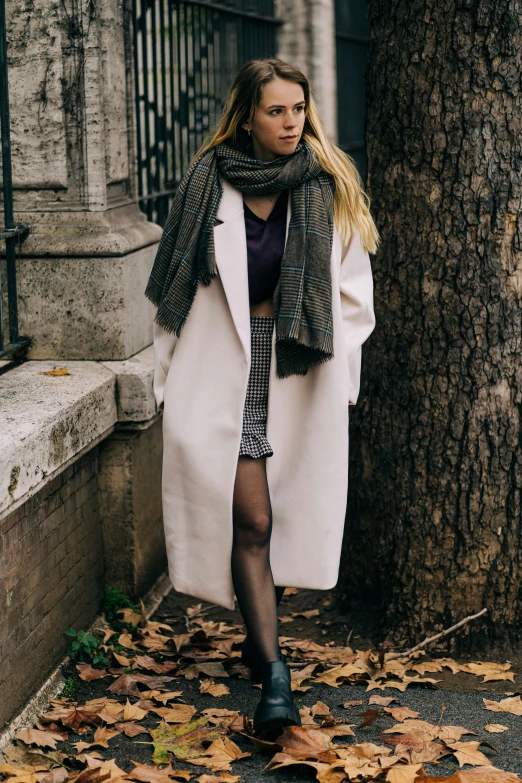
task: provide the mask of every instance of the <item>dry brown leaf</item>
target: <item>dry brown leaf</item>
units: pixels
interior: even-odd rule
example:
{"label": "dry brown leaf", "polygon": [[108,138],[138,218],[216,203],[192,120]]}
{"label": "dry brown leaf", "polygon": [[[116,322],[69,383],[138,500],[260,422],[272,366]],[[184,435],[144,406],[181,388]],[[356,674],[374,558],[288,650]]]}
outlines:
{"label": "dry brown leaf", "polygon": [[82,663],[76,665],[76,667],[79,672],[79,676],[82,680],[87,682],[96,680],[111,676],[109,672],[105,669],[97,669],[93,667],[89,664],[80,664]]}
{"label": "dry brown leaf", "polygon": [[495,724],[491,723],[484,726],[485,730],[491,733],[502,733],[508,730],[510,728],[501,724]]}
{"label": "dry brown leaf", "polygon": [[376,721],[381,711],[377,708],[368,708],[365,712],[361,713],[357,713],[357,716],[363,718],[362,722],[359,724],[358,728],[362,728],[372,726]]}
{"label": "dry brown leaf", "polygon": [[415,718],[419,717],[420,713],[412,710],[406,707],[397,707],[393,708],[385,707],[384,712],[390,713],[396,721],[403,721],[408,718]]}
{"label": "dry brown leaf", "polygon": [[174,770],[170,763],[165,767],[161,769],[154,765],[147,765],[131,760],[135,767],[130,772],[126,773],[126,777],[135,780],[141,781],[144,783],[168,783],[173,779],[188,781],[193,777],[191,772],[184,770]]}
{"label": "dry brown leaf", "polygon": [[67,769],[64,767],[56,767],[48,771],[47,775],[41,779],[40,783],[63,783],[67,779],[69,774]]}
{"label": "dry brown leaf", "polygon": [[175,679],[171,676],[153,676],[135,672],[132,674],[122,674],[109,686],[108,691],[119,695],[136,696],[140,699],[142,695],[137,686],[137,682],[148,686],[148,689],[167,690],[166,683]]}
{"label": "dry brown leaf", "polygon": [[[391,703],[398,700],[397,698],[392,696],[390,697],[384,697],[377,694],[372,694],[369,698],[369,704],[377,704],[386,707]],[[347,703],[351,703],[346,701],[344,707]],[[360,701],[362,702],[357,702],[362,704],[364,702]]]}
{"label": "dry brown leaf", "polygon": [[231,771],[231,762],[251,756],[252,754],[248,752],[242,752],[240,748],[231,740],[225,736],[214,741],[199,758],[190,758],[190,763],[201,766],[207,766],[215,770],[220,770]]}
{"label": "dry brown leaf", "polygon": [[49,731],[30,728],[26,728],[16,733],[15,737],[23,742],[27,744],[35,744],[41,747],[50,747],[54,749],[56,748],[56,742],[64,740],[61,734]]}
{"label": "dry brown leaf", "polygon": [[279,621],[282,625],[283,624],[294,622],[295,622],[295,618],[290,616],[285,616],[287,615],[279,617]]}
{"label": "dry brown leaf", "polygon": [[224,684],[218,683],[220,684],[215,683],[213,679],[209,678],[200,682],[200,693],[207,693],[212,696],[217,697],[230,694],[230,689]]}
{"label": "dry brown leaf", "polygon": [[522,716],[522,701],[520,695],[504,699],[499,702],[483,698],[484,705],[486,709],[496,712],[504,712],[520,716]]}
{"label": "dry brown leaf", "polygon": [[39,716],[41,723],[60,723],[79,734],[83,724],[97,725],[101,722],[96,709],[89,706],[80,707],[67,705],[62,707],[57,707],[51,711],[43,714]]}
{"label": "dry brown leaf", "polygon": [[139,651],[139,647],[133,642],[131,636],[127,632],[123,632],[118,638],[118,644],[125,648]]}
{"label": "dry brown leaf", "polygon": [[95,732],[93,742],[89,743],[83,742],[72,743],[76,748],[78,753],[82,752],[88,748],[95,746],[99,746],[107,748],[109,740],[121,733],[118,731],[112,731],[104,727],[99,727]]}
{"label": "dry brown leaf", "polygon": [[409,765],[398,765],[389,769],[386,776],[387,783],[415,783],[416,778],[417,778],[422,767],[422,764],[416,764],[412,765],[408,764]]}
{"label": "dry brown leaf", "polygon": [[116,723],[114,726],[114,729],[121,733],[124,733],[127,737],[132,737],[136,736],[141,733],[150,733],[148,729],[133,722],[129,720],[129,722]]}
{"label": "dry brown leaf", "polygon": [[178,634],[171,637],[172,643],[173,641],[175,646],[178,653],[182,646],[189,645],[192,635],[191,633],[185,633],[181,634]]}
{"label": "dry brown leaf", "polygon": [[127,697],[126,705],[124,705],[122,721],[139,721],[146,717],[149,712],[140,708],[135,705],[131,705]]}
{"label": "dry brown leaf", "polygon": [[197,783],[238,783],[240,780],[240,776],[231,775],[227,773],[223,773],[218,775],[208,775],[206,773],[196,778]]}
{"label": "dry brown leaf", "polygon": [[466,764],[474,766],[489,766],[493,763],[479,750],[480,742],[476,741],[471,742],[456,742],[448,746],[448,751],[456,756],[460,767],[464,766]]}
{"label": "dry brown leaf", "polygon": [[354,664],[341,664],[325,671],[313,679],[313,683],[323,683],[333,687],[339,687],[339,680],[347,679],[356,675],[363,675],[365,672],[361,666]]}
{"label": "dry brown leaf", "polygon": [[190,721],[192,717],[196,712],[196,708],[194,706],[185,704],[175,704],[170,707],[157,708],[152,711],[156,712],[167,723],[186,723]]}
{"label": "dry brown leaf", "polygon": [[224,669],[223,664],[219,662],[209,662],[205,663],[201,663],[193,664],[185,669],[178,672],[178,676],[183,676],[188,680],[196,679],[200,674],[204,674],[210,677],[224,677],[228,678],[229,676],[228,672]]}
{"label": "dry brown leaf", "polygon": [[47,767],[39,766],[26,765],[22,767],[7,763],[8,764],[0,764],[0,773],[7,776],[7,780],[13,783],[38,783],[47,775]]}
{"label": "dry brown leaf", "polygon": [[147,655],[138,655],[134,657],[132,664],[133,669],[141,668],[148,671],[152,671],[158,674],[165,674],[177,668],[178,664],[171,661],[167,661],[163,663],[159,663],[151,657]]}
{"label": "dry brown leaf", "polygon": [[132,608],[128,607],[119,610],[115,613],[122,616],[122,621],[130,624],[137,627],[141,619],[141,615],[137,612],[135,612]]}
{"label": "dry brown leaf", "polygon": [[314,717],[318,715],[321,716],[331,715],[329,706],[319,701],[311,707],[311,715]]}
{"label": "dry brown leaf", "polygon": [[112,654],[116,661],[122,666],[126,667],[130,666],[131,662],[131,658],[129,658],[126,656],[116,653],[113,649]]}
{"label": "dry brown leaf", "polygon": [[409,670],[413,670],[417,671],[420,675],[424,675],[427,672],[438,672],[442,671],[443,666],[440,661],[427,661],[405,667]]}
{"label": "dry brown leaf", "polygon": [[44,371],[40,374],[43,374],[49,376],[56,377],[70,375],[70,374],[67,368],[58,368],[60,369],[56,369],[47,371]]}
{"label": "dry brown leaf", "polygon": [[[106,780],[106,783],[115,783],[126,777],[126,772],[118,767],[114,759],[107,760],[105,759],[101,760],[91,755],[85,754],[87,764],[90,769],[100,769],[102,776],[99,780]],[[103,777],[106,773],[110,773],[107,778]]]}
{"label": "dry brown leaf", "polygon": [[184,691],[167,692],[163,692],[156,690],[150,690],[148,691],[144,691],[140,694],[143,698],[150,699],[161,702],[165,704],[169,701],[182,695]]}
{"label": "dry brown leaf", "polygon": [[477,676],[483,676],[483,682],[491,681],[506,680],[514,682],[514,672],[506,671],[512,667],[509,663],[502,664],[487,662],[480,662],[476,663],[471,663],[460,665],[460,671],[473,674]]}
{"label": "dry brown leaf", "polygon": [[319,727],[297,726],[288,726],[283,731],[274,741],[278,745],[282,747],[287,751],[290,749],[294,749],[300,752],[306,752],[312,757],[319,751],[329,749],[331,738],[323,731]]}
{"label": "dry brown leaf", "polygon": [[381,682],[370,678],[367,682],[367,691],[378,689],[394,688],[402,692],[406,690],[408,683],[406,682],[395,681],[385,682]]}
{"label": "dry brown leaf", "polygon": [[520,778],[514,774],[496,768],[491,766],[477,767],[471,770],[464,771],[460,770],[451,776],[435,777],[424,775],[419,778],[419,783],[520,783]]}

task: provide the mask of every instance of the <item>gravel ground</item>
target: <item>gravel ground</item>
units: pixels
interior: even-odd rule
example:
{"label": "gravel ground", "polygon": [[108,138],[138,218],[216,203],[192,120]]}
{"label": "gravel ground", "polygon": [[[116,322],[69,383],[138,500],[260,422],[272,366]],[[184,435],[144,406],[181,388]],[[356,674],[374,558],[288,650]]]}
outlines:
{"label": "gravel ground", "polygon": [[[504,713],[495,713],[484,708],[483,698],[500,701],[506,694],[516,692],[518,687],[510,682],[481,683],[481,678],[470,675],[452,675],[445,670],[441,683],[435,689],[410,685],[404,693],[394,690],[366,692],[366,686],[340,686],[336,688],[317,684],[305,693],[295,693],[298,706],[311,706],[320,700],[329,706],[333,715],[354,724],[355,742],[372,741],[382,745],[381,732],[396,722],[389,713],[382,713],[372,727],[357,728],[363,719],[356,714],[368,709],[368,699],[373,694],[395,696],[397,700],[389,706],[405,706],[420,713],[419,718],[435,724],[438,720],[444,707],[443,725],[454,725],[468,728],[477,735],[464,735],[460,741],[487,740],[496,750],[482,746],[480,750],[499,768],[522,775],[522,717]],[[330,598],[322,592],[302,591],[284,599],[279,614],[284,617],[317,605],[321,607],[320,619],[295,617],[293,622],[281,625],[281,634],[301,638],[312,638],[321,643],[332,642],[344,645],[349,624],[337,615]],[[170,684],[173,690],[183,690],[183,700],[199,709],[217,707],[237,710],[252,717],[261,691],[245,679],[230,678],[225,680],[231,694],[216,698],[199,692],[199,681],[176,678]],[[304,766],[262,772],[272,755],[258,750],[246,736],[231,734],[231,738],[245,751],[252,752],[252,757],[232,763],[232,774],[240,775],[242,783],[254,781],[305,781],[314,779],[314,771]],[[122,769],[132,770],[132,760],[150,765],[153,748],[146,733],[131,739],[122,734],[110,741],[109,750],[99,749],[106,758],[113,758]],[[177,633],[185,631],[184,609],[197,603],[194,599],[171,592],[164,600],[152,619],[169,622]],[[73,698],[79,702],[104,695],[112,680],[106,679],[88,683],[78,682],[78,689]],[[440,776],[451,775],[459,766],[451,756],[437,763],[423,765],[427,773]],[[207,619],[238,623],[241,617],[236,613],[203,603]],[[371,645],[367,628],[352,628],[353,649],[364,649]],[[192,770],[195,777],[209,770],[173,760],[173,768]],[[490,734],[483,727],[488,723],[500,723],[510,728],[502,734]],[[67,743],[60,744],[60,750],[79,740],[91,741],[93,731],[80,736],[71,734]],[[159,718],[154,712],[139,724],[152,728],[158,724]],[[363,699],[363,705],[346,709],[340,706],[345,700]],[[438,679],[441,673],[425,675]],[[117,697],[124,704],[127,697]],[[74,668],[65,674],[75,675]],[[339,738],[340,743],[351,738]]]}

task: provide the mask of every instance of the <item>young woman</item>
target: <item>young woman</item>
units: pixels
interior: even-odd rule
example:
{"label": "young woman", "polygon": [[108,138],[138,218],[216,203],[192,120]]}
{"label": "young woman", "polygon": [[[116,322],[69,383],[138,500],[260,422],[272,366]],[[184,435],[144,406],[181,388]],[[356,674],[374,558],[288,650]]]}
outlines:
{"label": "young woman", "polygon": [[350,158],[328,140],[313,102],[308,81],[301,72],[279,59],[251,60],[238,72],[216,129],[195,158],[180,185],[167,219],[145,294],[158,307],[154,324],[155,369],[154,389],[158,407],[163,406],[163,509],[170,578],[178,591],[233,609],[236,596],[247,630],[241,657],[262,684],[262,694],[253,719],[257,733],[301,723],[290,689],[290,672],[278,645],[277,605],[287,586],[328,590],[336,585],[347,498],[348,468],[348,407],[358,399],[362,345],[375,327],[372,277],[369,254],[377,249],[378,235],[357,170]]}

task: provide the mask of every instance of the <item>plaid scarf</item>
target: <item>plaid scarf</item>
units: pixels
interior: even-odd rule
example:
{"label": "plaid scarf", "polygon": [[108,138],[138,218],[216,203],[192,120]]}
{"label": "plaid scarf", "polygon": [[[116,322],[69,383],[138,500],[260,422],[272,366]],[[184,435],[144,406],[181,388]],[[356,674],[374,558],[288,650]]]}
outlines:
{"label": "plaid scarf", "polygon": [[209,285],[217,274],[213,235],[213,228],[223,190],[218,173],[242,193],[264,196],[290,189],[291,217],[281,268],[281,274],[274,296],[277,371],[280,379],[293,374],[304,375],[309,368],[328,360],[333,356],[332,300],[330,263],[333,232],[333,178],[323,170],[309,146],[300,141],[294,152],[268,162],[256,160],[244,150],[225,143],[219,144],[194,162],[182,179],[169,212],[146,289],[145,294],[158,308],[155,321],[167,331],[179,335],[189,312],[199,284]]}

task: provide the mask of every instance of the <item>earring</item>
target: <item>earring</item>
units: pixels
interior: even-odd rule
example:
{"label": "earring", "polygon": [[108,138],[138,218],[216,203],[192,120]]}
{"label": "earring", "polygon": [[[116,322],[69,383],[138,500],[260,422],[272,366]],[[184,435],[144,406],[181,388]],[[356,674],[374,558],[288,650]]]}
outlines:
{"label": "earring", "polygon": [[250,137],[251,131],[250,127],[249,129],[247,129],[248,134]]}

